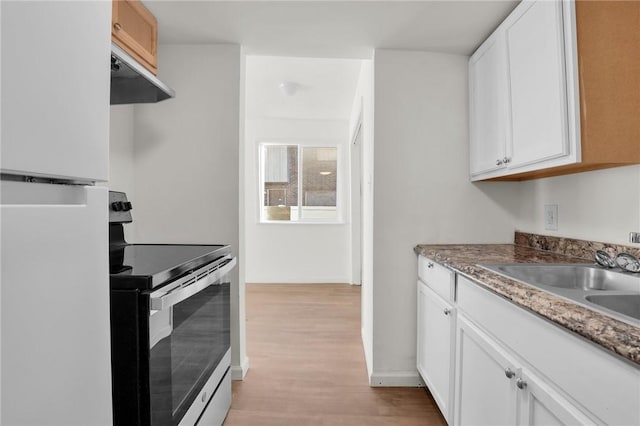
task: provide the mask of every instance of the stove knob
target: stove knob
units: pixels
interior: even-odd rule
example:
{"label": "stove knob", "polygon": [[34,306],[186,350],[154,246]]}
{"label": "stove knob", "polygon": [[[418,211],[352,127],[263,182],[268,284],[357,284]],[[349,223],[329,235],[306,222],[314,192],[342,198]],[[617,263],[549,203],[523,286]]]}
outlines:
{"label": "stove knob", "polygon": [[117,212],[123,210],[123,207],[122,202],[112,202],[111,205],[112,209]]}
{"label": "stove knob", "polygon": [[123,207],[123,211],[128,211],[132,210],[132,203],[128,201],[122,203]]}

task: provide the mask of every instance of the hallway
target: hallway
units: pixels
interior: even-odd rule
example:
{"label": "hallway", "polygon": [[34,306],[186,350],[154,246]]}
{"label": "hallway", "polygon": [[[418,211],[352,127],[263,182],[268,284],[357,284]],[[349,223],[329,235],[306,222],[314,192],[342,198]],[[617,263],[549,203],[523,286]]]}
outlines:
{"label": "hallway", "polygon": [[225,426],[242,426],[367,425],[446,425],[427,390],[420,388],[369,388],[360,334],[360,287],[341,284],[302,284],[270,285],[248,284],[246,290],[247,334],[247,350],[250,361],[250,368],[244,382],[233,382],[233,401]]}

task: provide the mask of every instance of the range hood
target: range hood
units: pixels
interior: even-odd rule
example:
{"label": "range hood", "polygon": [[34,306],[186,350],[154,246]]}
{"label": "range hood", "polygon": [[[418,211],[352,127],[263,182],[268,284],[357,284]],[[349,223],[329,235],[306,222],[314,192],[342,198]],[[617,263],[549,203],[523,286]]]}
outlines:
{"label": "range hood", "polygon": [[111,48],[111,105],[123,104],[152,103],[175,97],[175,91],[162,82],[154,75],[135,60],[131,56],[118,46],[112,43]]}

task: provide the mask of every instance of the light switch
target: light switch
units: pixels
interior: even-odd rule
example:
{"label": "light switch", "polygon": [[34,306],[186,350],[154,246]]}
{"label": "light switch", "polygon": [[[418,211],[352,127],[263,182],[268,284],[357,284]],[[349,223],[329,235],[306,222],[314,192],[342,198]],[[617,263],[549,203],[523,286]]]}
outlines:
{"label": "light switch", "polygon": [[558,204],[550,204],[548,205],[544,205],[544,220],[545,230],[558,230]]}

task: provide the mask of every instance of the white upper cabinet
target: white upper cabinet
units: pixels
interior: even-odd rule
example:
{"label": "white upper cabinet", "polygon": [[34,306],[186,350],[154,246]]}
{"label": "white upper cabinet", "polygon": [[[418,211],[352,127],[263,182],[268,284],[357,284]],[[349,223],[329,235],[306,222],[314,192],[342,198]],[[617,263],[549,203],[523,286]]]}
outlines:
{"label": "white upper cabinet", "polygon": [[99,181],[107,181],[108,175],[110,80],[109,69],[111,3],[102,1],[62,2],[1,2],[1,76],[2,98],[1,134],[2,145],[1,168],[3,173]]}
{"label": "white upper cabinet", "polygon": [[470,85],[470,173],[472,180],[487,179],[573,163],[580,161],[579,118],[576,112],[577,92],[575,88],[575,43],[574,2],[524,0],[471,57],[469,63]]}
{"label": "white upper cabinet", "polygon": [[503,168],[506,154],[508,127],[506,88],[506,59],[504,38],[497,34],[493,34],[483,45],[470,60],[469,64],[470,86],[470,109],[475,113],[470,116],[470,166],[472,175],[478,175]]}
{"label": "white upper cabinet", "polygon": [[567,124],[567,110],[564,45],[562,13],[562,3],[545,1],[528,2],[512,16],[505,30],[507,48],[510,102],[511,110],[511,144],[510,167],[514,168],[567,155],[570,151]]}

